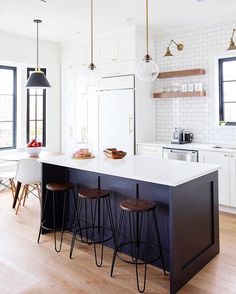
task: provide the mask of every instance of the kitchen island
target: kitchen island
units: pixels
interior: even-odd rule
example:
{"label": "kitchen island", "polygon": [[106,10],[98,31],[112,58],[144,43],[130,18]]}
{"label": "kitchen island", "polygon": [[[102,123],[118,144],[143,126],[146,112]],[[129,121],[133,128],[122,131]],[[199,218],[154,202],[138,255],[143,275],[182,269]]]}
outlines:
{"label": "kitchen island", "polygon": [[[170,293],[176,293],[184,285],[219,252],[219,226],[218,203],[218,172],[219,166],[214,165],[172,160],[166,160],[141,156],[128,156],[120,160],[108,159],[101,155],[101,157],[87,160],[76,160],[61,155],[38,160],[42,163],[42,195],[45,196],[45,187],[48,182],[69,181],[75,183],[77,189],[83,187],[92,188],[100,186],[111,191],[111,198],[113,213],[116,224],[119,216],[119,204],[122,199],[135,197],[158,202],[157,210],[158,220],[166,267],[170,274]],[[51,215],[51,206],[49,202],[46,207],[45,221],[48,226],[52,224]],[[69,200],[69,213],[72,217],[75,211],[72,194]],[[158,261],[155,265],[161,267]],[[107,245],[113,247],[112,242]],[[123,235],[127,234],[124,230]]]}

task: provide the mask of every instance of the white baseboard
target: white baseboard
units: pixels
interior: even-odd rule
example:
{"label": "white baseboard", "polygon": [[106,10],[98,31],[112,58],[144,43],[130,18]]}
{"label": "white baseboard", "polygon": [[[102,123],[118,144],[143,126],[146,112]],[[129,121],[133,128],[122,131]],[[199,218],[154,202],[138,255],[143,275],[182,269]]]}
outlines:
{"label": "white baseboard", "polygon": [[236,208],[234,207],[227,206],[223,205],[219,205],[219,211],[226,212],[227,213],[236,214]]}

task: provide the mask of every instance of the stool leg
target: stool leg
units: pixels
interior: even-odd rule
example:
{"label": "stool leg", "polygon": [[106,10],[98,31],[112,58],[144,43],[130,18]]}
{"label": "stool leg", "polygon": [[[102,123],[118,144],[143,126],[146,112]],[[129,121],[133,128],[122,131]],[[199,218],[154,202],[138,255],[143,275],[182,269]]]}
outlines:
{"label": "stool leg", "polygon": [[113,272],[116,258],[118,245],[119,245],[119,242],[122,226],[124,214],[124,212],[125,211],[121,210],[119,221],[119,223],[116,237],[115,242],[113,257],[111,269],[110,275],[111,277],[113,276]]}
{"label": "stool leg", "polygon": [[101,204],[98,198],[97,200],[96,198],[94,211],[93,212],[92,201],[90,201],[91,214],[92,218],[92,222],[93,238],[94,254],[95,258],[95,262],[98,267],[101,267],[103,262],[103,258],[104,244],[103,245],[104,237],[104,203],[102,203],[103,211],[102,210],[103,220],[102,235],[102,239],[99,240],[101,244],[101,253],[100,262],[98,262],[97,251],[96,239],[95,234],[95,225],[96,213],[98,216],[98,224],[97,229],[98,227],[98,232],[100,239],[101,231],[100,216],[101,212],[100,210],[100,214],[98,210],[102,209],[101,208]]}
{"label": "stool leg", "polygon": [[[141,290],[140,285],[139,278],[138,265],[139,253],[141,238],[141,232],[143,217],[143,213],[141,213],[141,215],[140,226],[138,226],[135,228],[137,229],[136,234],[138,234],[136,237],[137,247],[135,247],[135,261],[136,273],[136,277],[137,287],[139,292],[142,293],[145,291],[146,283],[147,268],[148,254],[148,248],[149,224],[149,212],[147,212],[146,234],[145,251],[145,257],[144,270],[144,274],[143,287]],[[139,215],[137,215],[137,220],[139,217]],[[138,250],[138,255],[137,253]],[[137,224],[139,225],[139,223]]]}
{"label": "stool leg", "polygon": [[82,238],[81,228],[79,222],[79,218],[82,205],[82,201],[79,200],[81,199],[78,199],[76,212],[74,221],[73,234],[71,243],[70,254],[70,258],[72,258],[73,250],[75,242],[77,231],[77,224],[79,227],[81,238]]}
{"label": "stool leg", "polygon": [[64,226],[66,210],[66,198],[67,192],[64,192],[63,210],[62,222],[61,229],[61,235],[59,248],[58,250],[56,242],[57,240],[56,235],[57,235],[56,231],[55,212],[55,195],[53,191],[53,210],[54,218],[53,216],[54,222],[53,220],[54,226],[54,242],[55,250],[56,252],[60,252],[62,247],[62,243],[64,231]]}
{"label": "stool leg", "polygon": [[161,260],[164,273],[164,275],[167,275],[165,267],[163,254],[162,247],[161,243],[159,230],[158,225],[157,217],[156,214],[156,210],[154,209],[152,213],[153,213],[153,216],[155,228],[157,236],[159,248]]}
{"label": "stool leg", "polygon": [[86,239],[87,244],[91,245],[92,244],[89,240],[88,242],[88,226],[87,211],[87,199],[84,199],[84,201],[85,205],[84,203],[85,211],[85,225]]}
{"label": "stool leg", "polygon": [[[41,234],[42,234],[42,228],[44,221],[44,214],[47,200],[49,191],[47,189],[45,199],[43,207],[42,212],[40,223],[40,225],[38,237],[37,243],[39,243]],[[42,202],[42,197],[41,200]]]}
{"label": "stool leg", "polygon": [[108,214],[110,224],[113,236],[113,240],[115,244],[116,235],[115,233],[115,229],[114,222],[112,212],[110,200],[109,196],[107,197],[106,198],[106,202]]}

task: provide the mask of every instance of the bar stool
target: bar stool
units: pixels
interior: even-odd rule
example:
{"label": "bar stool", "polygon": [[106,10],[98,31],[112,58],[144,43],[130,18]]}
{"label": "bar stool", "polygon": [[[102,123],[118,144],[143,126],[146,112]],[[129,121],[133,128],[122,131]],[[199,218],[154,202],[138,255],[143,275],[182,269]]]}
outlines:
{"label": "bar stool", "polygon": [[[65,183],[48,183],[46,186],[46,194],[43,208],[42,213],[40,226],[37,243],[38,242],[39,244],[41,234],[43,229],[49,231],[53,231],[54,233],[54,244],[55,250],[56,252],[60,252],[62,248],[62,243],[64,231],[64,227],[67,214],[67,198],[69,195],[69,191],[72,191],[74,199],[76,205],[75,193],[74,189],[74,185],[73,183],[69,183],[63,182]],[[61,227],[60,232],[60,244],[58,249],[57,245],[57,241],[56,224],[56,196],[60,193],[64,193],[62,211]],[[45,210],[46,204],[48,200],[49,192],[52,192],[52,206],[53,224],[53,228],[51,228],[44,226],[46,219],[44,219]]]}
{"label": "bar stool", "polygon": [[[103,261],[103,251],[104,243],[112,239],[114,240],[115,234],[114,224],[110,200],[110,191],[100,189],[100,178],[99,180],[99,189],[80,189],[78,195],[77,209],[76,212],[74,226],[70,252],[70,258],[72,258],[73,250],[75,242],[77,238],[77,233],[79,233],[80,241],[89,245],[93,244],[95,260],[96,265],[101,268]],[[98,261],[97,252],[97,244],[101,244],[101,254],[100,261]],[[108,216],[109,220],[109,228],[105,224],[105,217]],[[84,212],[84,220],[81,215],[82,209]],[[85,222],[85,226],[81,226],[81,222]]]}
{"label": "bar stool", "polygon": [[[160,259],[161,259],[163,269],[165,276],[166,274],[161,243],[157,219],[156,212],[156,203],[140,199],[127,199],[120,202],[120,207],[121,209],[115,245],[110,275],[113,276],[113,272],[116,258],[117,257],[123,261],[130,264],[135,264],[136,268],[136,276],[137,288],[140,293],[144,293],[146,285],[147,267],[147,263],[151,264]],[[128,213],[128,221],[129,225],[126,230],[129,230],[129,241],[121,243],[119,242],[121,235],[121,231],[125,212]],[[149,214],[152,213],[156,237],[157,237],[157,244],[149,243],[150,227]],[[121,256],[117,254],[124,246],[130,246],[132,260],[125,259]],[[151,247],[159,250],[159,255],[153,259],[149,261],[148,255],[150,246]],[[138,265],[144,265],[144,275],[143,286],[141,290],[140,283]],[[144,215],[146,218],[146,236],[143,242],[142,236],[144,235],[142,231],[143,221]],[[143,254],[141,258],[140,251],[141,250]],[[144,245],[144,253],[142,248]]]}

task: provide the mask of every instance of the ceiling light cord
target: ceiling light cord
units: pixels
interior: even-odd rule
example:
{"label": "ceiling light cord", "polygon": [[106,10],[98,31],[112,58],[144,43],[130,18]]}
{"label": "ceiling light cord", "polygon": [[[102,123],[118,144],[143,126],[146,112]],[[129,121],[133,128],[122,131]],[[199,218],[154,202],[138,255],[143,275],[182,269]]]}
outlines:
{"label": "ceiling light cord", "polygon": [[149,55],[149,12],[148,14],[149,10],[148,0],[146,0],[146,42],[147,56]]}
{"label": "ceiling light cord", "polygon": [[94,22],[93,24],[94,12],[93,14],[94,5],[93,0],[91,0],[91,25],[90,23],[91,27],[91,37],[90,35],[91,39],[91,61],[92,65],[94,61],[94,47],[93,49],[94,45]]}
{"label": "ceiling light cord", "polygon": [[36,71],[39,71],[39,32],[38,25],[39,27],[39,22],[35,23],[37,24],[37,31],[36,36],[37,34],[36,41],[36,60],[37,58],[36,63]]}

